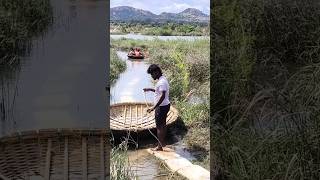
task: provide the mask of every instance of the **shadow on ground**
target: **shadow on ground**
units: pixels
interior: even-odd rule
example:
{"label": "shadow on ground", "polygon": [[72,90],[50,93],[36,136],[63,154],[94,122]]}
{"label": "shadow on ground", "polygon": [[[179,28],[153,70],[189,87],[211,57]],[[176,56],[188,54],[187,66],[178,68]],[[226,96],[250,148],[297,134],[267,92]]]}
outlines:
{"label": "shadow on ground", "polygon": [[[157,136],[156,129],[150,129],[152,130],[147,130],[140,132],[116,131],[112,131],[111,134],[111,144],[112,146],[116,146],[120,144],[122,142],[127,140],[128,141],[129,149],[144,148],[148,148],[153,147],[157,144],[157,140],[156,138]],[[173,123],[168,126],[167,132],[166,141],[169,146],[178,142],[181,141],[186,134],[188,130],[183,121],[179,116],[178,119]]]}

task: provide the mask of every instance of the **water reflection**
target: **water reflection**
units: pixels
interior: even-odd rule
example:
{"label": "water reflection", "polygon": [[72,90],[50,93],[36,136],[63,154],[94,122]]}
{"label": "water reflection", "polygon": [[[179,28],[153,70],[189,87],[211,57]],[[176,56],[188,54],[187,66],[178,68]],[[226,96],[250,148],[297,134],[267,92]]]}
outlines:
{"label": "water reflection", "polygon": [[147,35],[135,34],[117,35],[113,34],[109,36],[112,38],[110,39],[119,39],[123,38],[139,40],[152,40],[156,39],[165,40],[196,40],[205,39],[209,39],[209,36],[155,36]]}
{"label": "water reflection", "polygon": [[2,71],[0,74],[0,126],[0,136],[1,136],[6,132],[12,132],[13,128],[14,130],[16,126],[15,118],[14,120],[15,115],[14,108],[15,100],[18,95],[17,85],[19,80],[18,77],[19,73],[19,69],[14,68],[16,69],[11,69],[11,72],[8,68],[7,71]]}
{"label": "water reflection", "polygon": [[146,87],[153,87],[153,85],[149,74],[147,74],[147,69],[149,65],[143,60],[128,60],[127,53],[121,51],[117,51],[117,55],[124,61],[126,62],[127,68],[124,72],[120,74],[115,84],[111,86],[111,104],[123,102],[153,102],[153,93],[149,92],[145,94],[142,89]]}
{"label": "water reflection", "polygon": [[106,31],[107,5],[107,1],[96,1],[80,0],[76,1],[56,0],[52,0],[53,15],[54,23],[47,33],[43,36],[34,39],[32,48],[28,57],[22,57],[24,63],[20,67],[20,72],[11,78],[1,74],[2,94],[3,104],[0,100],[0,107],[11,107],[11,112],[6,112],[0,123],[1,127],[0,131],[0,135],[9,134],[16,131],[33,130],[51,128],[105,128],[106,102],[105,82],[107,62],[107,36]]}
{"label": "water reflection", "polygon": [[128,152],[129,160],[131,164],[131,169],[140,180],[148,180],[153,179],[164,180],[168,179],[168,174],[170,173],[164,169],[166,168],[162,167],[161,169],[161,165],[157,159],[152,155],[148,153],[146,149],[138,149],[140,150],[130,151]]}

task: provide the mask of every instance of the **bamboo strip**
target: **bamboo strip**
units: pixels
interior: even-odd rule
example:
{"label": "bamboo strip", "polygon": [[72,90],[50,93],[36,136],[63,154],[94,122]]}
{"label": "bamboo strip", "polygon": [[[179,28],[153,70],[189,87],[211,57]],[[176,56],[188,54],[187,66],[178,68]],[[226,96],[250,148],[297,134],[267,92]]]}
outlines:
{"label": "bamboo strip", "polygon": [[5,180],[11,180],[5,176],[1,174],[0,175],[0,179]]}
{"label": "bamboo strip", "polygon": [[48,139],[47,149],[46,158],[45,173],[45,180],[50,180],[50,172],[51,156],[52,140],[50,139]]}
{"label": "bamboo strip", "polygon": [[68,137],[65,137],[64,152],[64,180],[68,180],[69,178],[69,164],[68,160],[69,162],[68,149]]}
{"label": "bamboo strip", "polygon": [[83,180],[87,180],[88,173],[87,162],[87,141],[86,137],[82,137],[82,178]]}
{"label": "bamboo strip", "polygon": [[103,135],[101,135],[100,138],[100,160],[101,164],[100,165],[101,169],[100,170],[101,176],[101,180],[105,180],[105,165],[104,150],[104,142]]}

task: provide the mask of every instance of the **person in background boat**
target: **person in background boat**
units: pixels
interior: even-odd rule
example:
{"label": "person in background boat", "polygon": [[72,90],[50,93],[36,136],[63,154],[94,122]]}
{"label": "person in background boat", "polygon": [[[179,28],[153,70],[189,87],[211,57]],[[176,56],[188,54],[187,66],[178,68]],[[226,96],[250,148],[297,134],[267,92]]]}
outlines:
{"label": "person in background boat", "polygon": [[155,105],[151,108],[150,108],[146,111],[149,113],[155,110],[155,119],[157,131],[158,142],[158,146],[153,149],[155,151],[162,151],[163,149],[166,145],[165,141],[166,131],[167,130],[166,125],[166,121],[167,115],[170,109],[169,92],[170,87],[168,81],[164,75],[163,76],[162,71],[159,66],[155,64],[151,64],[147,70],[147,73],[151,75],[151,76],[154,80],[158,80],[156,84],[154,89],[152,88],[144,88],[143,90],[144,92],[151,91],[155,93]]}
{"label": "person in background boat", "polygon": [[135,56],[140,56],[140,50],[141,49],[137,48],[135,50]]}
{"label": "person in background boat", "polygon": [[141,49],[139,48],[138,47],[139,56],[143,56],[144,55]]}
{"label": "person in background boat", "polygon": [[134,50],[135,49],[131,48],[128,54],[130,56],[132,56],[134,54]]}

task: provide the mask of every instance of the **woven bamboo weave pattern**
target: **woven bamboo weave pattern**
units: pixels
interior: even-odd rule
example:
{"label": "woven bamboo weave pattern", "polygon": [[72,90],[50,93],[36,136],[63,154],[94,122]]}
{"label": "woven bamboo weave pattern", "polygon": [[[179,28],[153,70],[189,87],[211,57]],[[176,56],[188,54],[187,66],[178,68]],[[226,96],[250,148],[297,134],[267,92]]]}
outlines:
{"label": "woven bamboo weave pattern", "polygon": [[[152,104],[140,103],[133,103],[129,102],[131,103],[120,103],[112,105],[111,104],[110,113],[110,129],[112,130],[129,131],[141,131],[154,128],[156,127],[155,120],[155,115],[153,110],[151,113],[147,113],[147,109],[152,106]],[[173,122],[177,120],[178,114],[178,113],[177,109],[171,106],[167,116],[166,123],[168,125],[172,124]]]}
{"label": "woven bamboo weave pattern", "polygon": [[97,179],[105,179],[109,173],[109,167],[105,162],[110,158],[109,155],[110,149],[107,143],[108,135],[104,130],[64,130],[60,131],[52,129],[53,130],[31,131],[0,138],[0,179],[6,178],[9,179],[32,179],[32,177],[40,177],[44,179],[57,180],[62,180],[66,179],[73,180],[86,179],[90,180]]}

